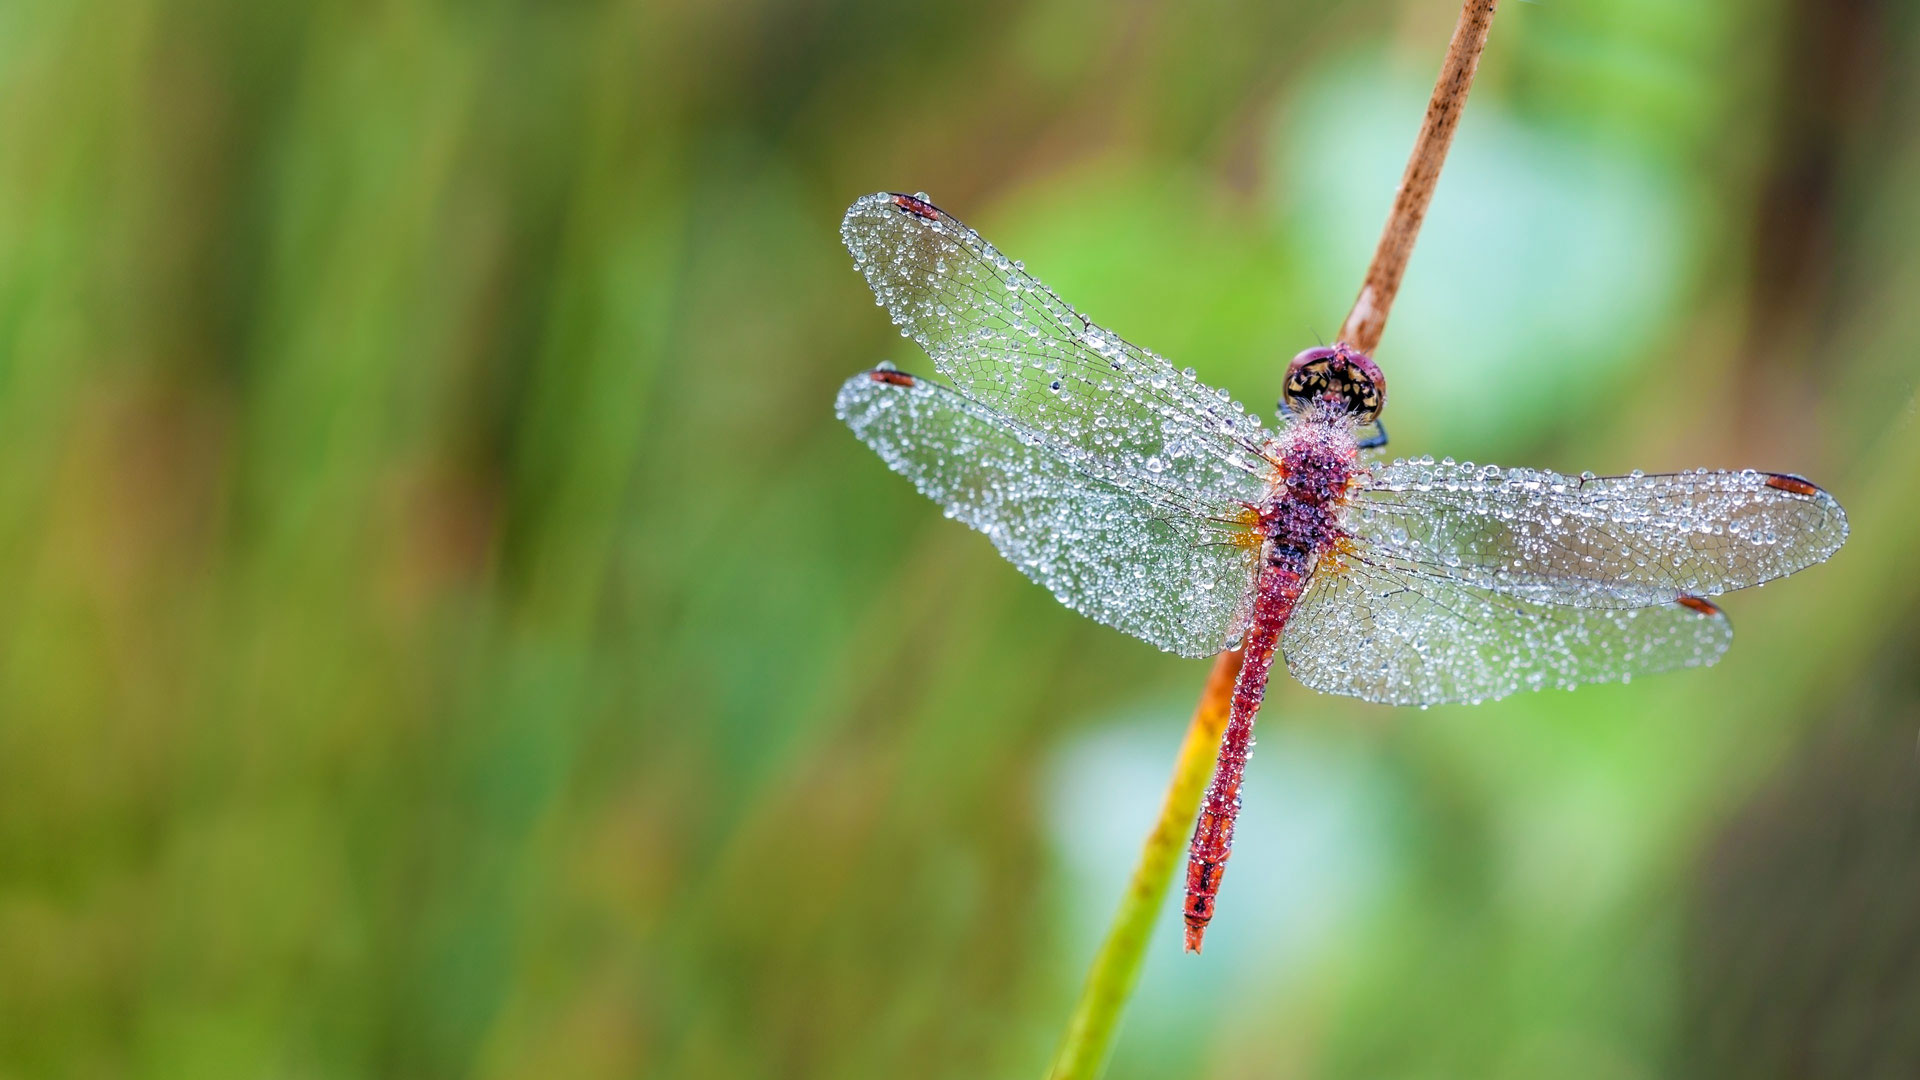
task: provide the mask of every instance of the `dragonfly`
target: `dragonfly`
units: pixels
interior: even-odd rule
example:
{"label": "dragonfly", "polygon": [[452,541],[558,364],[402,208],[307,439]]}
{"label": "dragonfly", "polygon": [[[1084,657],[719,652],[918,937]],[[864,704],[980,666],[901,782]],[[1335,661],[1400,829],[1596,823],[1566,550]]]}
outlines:
{"label": "dragonfly", "polygon": [[857,199],[844,216],[841,236],[877,300],[903,334],[925,349],[943,383],[883,364],[845,381],[835,412],[885,462],[1069,608],[1161,648],[1191,658],[1244,650],[1215,767],[1189,842],[1184,913],[1186,951],[1200,951],[1230,853],[1254,725],[1276,658],[1306,688],[1394,705],[1466,703],[1714,664],[1731,645],[1731,623],[1710,597],[1770,581],[1828,559],[1847,538],[1847,517],[1834,497],[1799,475],[1752,470],[1576,475],[1428,458],[1379,461],[1386,379],[1371,357],[1342,343],[1302,351],[1287,368],[1276,431],[1224,392],[1096,324],[923,194],[881,192]]}

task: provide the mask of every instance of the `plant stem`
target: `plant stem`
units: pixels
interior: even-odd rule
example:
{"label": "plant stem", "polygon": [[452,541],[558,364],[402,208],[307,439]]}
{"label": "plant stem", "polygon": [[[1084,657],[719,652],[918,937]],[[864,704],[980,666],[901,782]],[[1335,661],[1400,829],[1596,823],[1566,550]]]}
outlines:
{"label": "plant stem", "polygon": [[1360,351],[1370,353],[1377,347],[1465,104],[1491,26],[1497,0],[1466,0],[1390,213],[1360,291],[1340,333],[1340,339]]}
{"label": "plant stem", "polygon": [[[1094,1080],[1104,1069],[1124,1007],[1136,984],[1148,941],[1212,770],[1242,658],[1238,651],[1218,655],[1183,742],[1163,804],[1106,938],[1096,958],[1049,1074],[1050,1080]],[[1425,117],[1361,291],[1342,328],[1340,338],[1360,351],[1371,352],[1377,346],[1455,131],[1488,36],[1497,0],[1465,0]]]}
{"label": "plant stem", "polygon": [[1170,880],[1181,860],[1187,833],[1211,774],[1217,748],[1227,722],[1234,684],[1241,667],[1242,653],[1229,650],[1218,655],[1181,747],[1161,812],[1149,836],[1108,935],[1094,961],[1085,986],[1049,1075],[1050,1080],[1091,1080],[1102,1072],[1125,1004],[1135,986],[1147,945]]}

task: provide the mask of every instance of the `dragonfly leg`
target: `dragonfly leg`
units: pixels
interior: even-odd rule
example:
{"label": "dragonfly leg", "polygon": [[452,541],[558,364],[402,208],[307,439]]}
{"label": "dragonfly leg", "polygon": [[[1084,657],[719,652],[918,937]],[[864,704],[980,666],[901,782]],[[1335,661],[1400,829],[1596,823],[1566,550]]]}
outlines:
{"label": "dragonfly leg", "polygon": [[1371,449],[1383,446],[1388,443],[1388,436],[1383,424],[1377,417],[1370,422],[1372,430],[1358,438],[1356,444],[1359,449]]}

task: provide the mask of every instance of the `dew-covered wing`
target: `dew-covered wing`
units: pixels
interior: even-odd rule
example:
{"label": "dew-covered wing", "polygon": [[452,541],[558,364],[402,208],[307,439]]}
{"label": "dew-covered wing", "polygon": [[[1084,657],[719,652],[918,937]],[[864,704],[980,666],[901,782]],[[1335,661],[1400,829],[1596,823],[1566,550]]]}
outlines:
{"label": "dew-covered wing", "polygon": [[980,405],[942,386],[888,368],[855,375],[843,385],[836,403],[837,414],[896,471],[944,506],[948,515],[985,534],[1008,560],[1066,605],[1102,623],[1184,656],[1210,656],[1238,637],[1245,621],[1258,547],[1233,542],[1245,529],[1193,515],[1185,506],[1157,502],[1083,472],[1041,442],[1025,437]]}
{"label": "dew-covered wing", "polygon": [[1458,581],[1415,575],[1395,567],[1372,565],[1349,553],[1324,560],[1283,631],[1282,646],[1291,675],[1311,689],[1400,706],[1490,701],[1520,691],[1629,680],[1635,676],[1714,663],[1731,643],[1731,625],[1718,608],[1697,596],[1633,608],[1534,603],[1514,595]]}
{"label": "dew-covered wing", "polygon": [[1358,551],[1369,560],[1411,575],[1450,580],[1540,602],[1602,607],[1631,607],[1665,603],[1683,595],[1710,596],[1770,581],[1827,559],[1845,542],[1848,521],[1832,496],[1799,477],[1748,470],[1580,478],[1535,470],[1426,461],[1396,461],[1382,468],[1351,501],[1347,522]]}
{"label": "dew-covered wing", "polygon": [[919,343],[960,393],[1023,427],[1081,470],[1141,495],[1196,491],[1257,503],[1271,469],[1261,452],[1269,437],[1256,417],[1224,395],[1086,319],[964,224],[919,197],[878,192],[855,201],[843,220],[842,237],[876,297],[905,335]]}

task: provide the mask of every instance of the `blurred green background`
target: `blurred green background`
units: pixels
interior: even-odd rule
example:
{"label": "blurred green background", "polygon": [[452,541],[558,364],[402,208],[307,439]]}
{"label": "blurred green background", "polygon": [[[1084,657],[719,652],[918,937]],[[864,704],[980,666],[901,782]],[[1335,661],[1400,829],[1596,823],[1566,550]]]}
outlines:
{"label": "blurred green background", "polygon": [[[1073,616],[894,476],[831,417],[838,382],[879,360],[929,367],[876,308],[836,238],[842,208],[865,191],[925,189],[1093,316],[1251,403],[1271,402],[1285,358],[1337,330],[1378,231],[1457,9],[1452,0],[897,3],[10,0],[0,4],[0,922],[0,1077],[1039,1077],[1162,791],[1204,670]],[[1829,565],[1727,603],[1740,639],[1716,669],[1479,707],[1395,712],[1276,684],[1263,718],[1240,847],[1204,957],[1181,957],[1170,906],[1115,1056],[1112,1077],[1908,1077],[1920,1072],[1920,562],[1920,6],[1903,0],[1556,0],[1506,5],[1379,359],[1392,378],[1394,450],[1578,470],[1745,465],[1811,475],[1847,505],[1854,539]]]}

